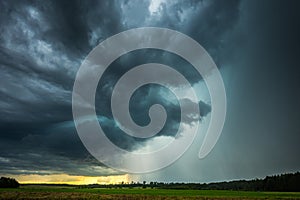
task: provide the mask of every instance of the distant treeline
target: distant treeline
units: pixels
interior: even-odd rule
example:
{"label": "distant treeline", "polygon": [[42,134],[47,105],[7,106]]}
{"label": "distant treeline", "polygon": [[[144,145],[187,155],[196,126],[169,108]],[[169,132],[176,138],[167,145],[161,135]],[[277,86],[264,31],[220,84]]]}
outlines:
{"label": "distant treeline", "polygon": [[207,190],[229,190],[252,191],[285,191],[289,192],[293,191],[296,192],[300,192],[300,172],[296,172],[298,173],[294,173],[284,174],[280,175],[268,176],[263,179],[246,180],[242,180],[225,182],[209,183],[210,184],[202,183],[174,183],[152,182],[146,183],[145,181],[142,183],[137,182],[125,183],[109,185],[102,185],[98,184],[86,185],[78,186],[81,188],[124,188],[122,187],[131,188],[135,188],[139,187],[144,188],[148,188],[171,189],[184,189]]}
{"label": "distant treeline", "polygon": [[246,180],[242,180],[225,182],[221,182],[205,184],[191,183],[172,183],[161,185],[160,188],[173,189],[191,189],[214,190],[230,190],[253,191],[285,191],[289,192],[292,191],[296,191],[300,192],[300,173],[298,172],[293,174],[285,174],[272,176],[268,176],[263,179]]}

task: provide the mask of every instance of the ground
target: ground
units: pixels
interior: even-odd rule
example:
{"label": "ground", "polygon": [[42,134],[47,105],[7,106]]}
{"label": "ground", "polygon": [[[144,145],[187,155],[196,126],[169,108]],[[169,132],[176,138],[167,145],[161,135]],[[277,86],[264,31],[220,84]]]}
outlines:
{"label": "ground", "polygon": [[73,199],[124,199],[130,200],[141,199],[145,200],[160,199],[168,200],[175,199],[181,200],[182,199],[204,199],[208,200],[219,199],[233,199],[237,200],[242,199],[247,199],[251,200],[258,199],[300,199],[300,192],[253,192],[233,191],[211,190],[182,190],[160,189],[146,189],[138,188],[132,189],[126,188],[102,189],[98,188],[90,189],[81,189],[73,187],[43,186],[22,186],[17,189],[0,189],[0,199]]}

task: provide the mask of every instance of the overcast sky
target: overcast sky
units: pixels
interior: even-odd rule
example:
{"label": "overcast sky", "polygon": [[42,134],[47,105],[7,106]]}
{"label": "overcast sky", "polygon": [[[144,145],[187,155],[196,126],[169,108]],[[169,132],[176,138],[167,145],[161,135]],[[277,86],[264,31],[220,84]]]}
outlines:
{"label": "overcast sky", "polygon": [[[177,0],[65,1],[0,1],[0,175],[45,174],[62,174],[86,176],[120,175],[124,173],[106,167],[90,155],[81,142],[75,129],[72,116],[72,89],[76,74],[83,60],[94,47],[105,39],[119,32],[138,27],[162,27],[179,31],[191,37],[201,44],[213,58],[223,77],[227,94],[227,116],[222,134],[214,149],[206,158],[199,160],[197,155],[204,136],[199,135],[191,147],[177,162],[162,170],[148,174],[129,175],[134,180],[141,180],[203,182],[262,177],[267,175],[300,170],[300,90],[300,43],[299,39],[300,31],[299,1],[256,0],[202,1],[191,0],[181,1]],[[150,106],[155,102],[164,105],[168,113],[167,123],[161,132],[150,140],[133,138],[125,134],[117,127],[110,110],[110,97],[113,85],[126,71],[137,65],[152,62],[162,63],[173,67],[187,77],[201,98],[199,102],[201,113],[199,120],[203,130],[208,125],[211,108],[210,101],[205,84],[188,63],[172,54],[157,50],[139,50],[123,56],[115,61],[105,73],[98,86],[96,98],[97,113],[104,130],[108,130],[111,141],[122,148],[131,151],[139,151],[156,145],[168,138],[173,137],[178,128],[180,119],[178,103],[169,91],[156,85],[150,85],[143,87],[134,94],[130,107],[133,119],[140,125],[146,125],[149,121],[147,114]],[[187,119],[186,124],[192,123],[193,119]]]}

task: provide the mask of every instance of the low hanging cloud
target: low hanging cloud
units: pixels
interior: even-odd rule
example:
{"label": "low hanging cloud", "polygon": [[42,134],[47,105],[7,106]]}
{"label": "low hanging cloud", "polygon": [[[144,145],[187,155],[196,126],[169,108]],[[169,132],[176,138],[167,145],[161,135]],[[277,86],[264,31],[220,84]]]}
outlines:
{"label": "low hanging cloud", "polygon": [[[220,2],[210,1],[194,1],[163,1],[157,5],[153,1],[142,1],[138,3],[131,1],[91,1],[87,2],[77,1],[48,1],[44,2],[34,1],[4,1],[0,2],[0,123],[0,153],[1,173],[36,173],[40,174],[49,173],[66,173],[76,175],[105,175],[119,173],[102,165],[88,154],[78,137],[72,121],[71,98],[73,84],[77,70],[85,57],[97,44],[108,37],[125,30],[136,27],[151,26],[170,28],[180,31],[192,37],[206,47],[218,61],[222,59],[222,46],[217,46],[236,22],[239,12],[239,1]],[[151,50],[141,50],[122,57],[115,61],[107,72],[106,77],[99,82],[96,100],[97,114],[102,117],[100,122],[109,132],[108,136],[114,143],[127,150],[139,150],[148,140],[133,138],[123,133],[116,127],[109,108],[111,91],[118,78],[129,69],[139,64],[151,62],[157,62],[172,66],[183,74],[193,84],[197,84],[201,77],[196,76],[192,68],[186,61],[166,52]],[[180,121],[179,103],[175,101],[168,102],[164,96],[171,95],[165,90],[152,85],[140,89],[132,99],[131,108],[133,118],[137,123],[146,124],[148,120],[148,108],[154,103],[162,103],[169,114],[166,125],[157,136],[161,137],[168,136],[174,137]],[[211,109],[208,102],[200,100],[199,104],[202,115],[195,118],[185,118],[184,123],[189,124],[208,115]]]}

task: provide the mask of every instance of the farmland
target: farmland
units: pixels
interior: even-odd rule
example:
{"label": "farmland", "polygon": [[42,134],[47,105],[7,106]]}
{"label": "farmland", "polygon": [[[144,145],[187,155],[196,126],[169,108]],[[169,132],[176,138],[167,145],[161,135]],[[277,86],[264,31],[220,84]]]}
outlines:
{"label": "farmland", "polygon": [[131,188],[133,189],[125,188],[79,188],[67,186],[25,186],[13,189],[0,189],[0,199],[129,199],[143,199],[147,200],[154,199],[207,199],[255,199],[300,199],[300,192],[252,192],[240,191],[218,190],[179,190],[169,189]]}

